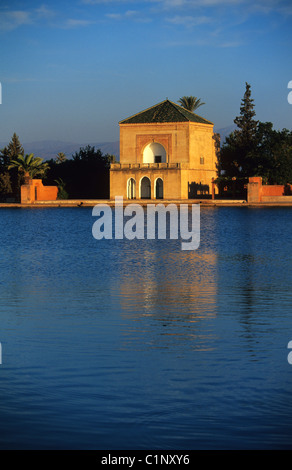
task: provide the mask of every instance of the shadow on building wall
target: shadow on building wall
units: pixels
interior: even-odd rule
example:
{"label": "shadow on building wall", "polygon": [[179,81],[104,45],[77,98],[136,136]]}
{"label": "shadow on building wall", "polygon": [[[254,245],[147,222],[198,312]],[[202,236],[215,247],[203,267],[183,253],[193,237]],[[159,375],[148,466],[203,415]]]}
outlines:
{"label": "shadow on building wall", "polygon": [[189,183],[188,184],[188,198],[190,199],[194,199],[198,197],[202,198],[207,197],[211,197],[211,195],[209,185],[205,184],[204,184],[193,182]]}

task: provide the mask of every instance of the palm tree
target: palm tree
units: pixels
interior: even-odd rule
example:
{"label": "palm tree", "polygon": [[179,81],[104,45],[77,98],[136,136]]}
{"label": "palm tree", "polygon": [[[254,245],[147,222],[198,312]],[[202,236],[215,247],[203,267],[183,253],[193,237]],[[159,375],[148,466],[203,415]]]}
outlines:
{"label": "palm tree", "polygon": [[65,183],[61,178],[57,178],[57,179],[53,181],[57,184],[58,188],[58,199],[68,199],[68,194],[65,188]]}
{"label": "palm tree", "polygon": [[65,154],[63,152],[59,152],[56,157],[56,163],[59,163],[57,164],[65,162],[67,158]]}
{"label": "palm tree", "polygon": [[193,96],[184,96],[178,100],[181,106],[190,111],[193,112],[199,107],[206,103],[202,102],[201,103],[201,99]]}
{"label": "palm tree", "polygon": [[15,158],[11,160],[8,169],[16,168],[26,176],[28,176],[32,179],[38,176],[44,176],[49,167],[48,163],[43,162],[43,158],[35,157],[33,153],[30,154],[24,157],[21,153]]}

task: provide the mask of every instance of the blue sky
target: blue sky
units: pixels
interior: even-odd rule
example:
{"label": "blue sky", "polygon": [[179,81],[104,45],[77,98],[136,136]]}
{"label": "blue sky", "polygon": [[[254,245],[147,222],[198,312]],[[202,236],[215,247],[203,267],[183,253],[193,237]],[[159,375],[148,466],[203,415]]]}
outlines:
{"label": "blue sky", "polygon": [[119,140],[118,121],[168,98],[176,103],[182,95],[195,95],[206,103],[197,113],[212,121],[217,129],[231,125],[238,114],[246,83],[250,83],[258,120],[273,122],[276,129],[292,128],[292,106],[288,102],[288,83],[292,78],[292,0],[61,0],[48,2],[24,0],[2,0],[0,8],[0,79],[2,91],[0,142],[9,141],[14,131],[18,134],[22,143],[48,139],[87,143]]}

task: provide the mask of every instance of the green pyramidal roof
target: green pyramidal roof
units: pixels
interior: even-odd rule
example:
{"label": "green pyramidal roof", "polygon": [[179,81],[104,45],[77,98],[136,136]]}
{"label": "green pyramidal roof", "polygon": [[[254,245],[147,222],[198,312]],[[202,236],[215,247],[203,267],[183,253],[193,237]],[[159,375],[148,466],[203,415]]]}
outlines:
{"label": "green pyramidal roof", "polygon": [[192,122],[213,125],[213,123],[182,107],[168,100],[164,101],[128,118],[124,120],[120,121],[120,124],[128,124],[151,123],[158,123],[181,122]]}

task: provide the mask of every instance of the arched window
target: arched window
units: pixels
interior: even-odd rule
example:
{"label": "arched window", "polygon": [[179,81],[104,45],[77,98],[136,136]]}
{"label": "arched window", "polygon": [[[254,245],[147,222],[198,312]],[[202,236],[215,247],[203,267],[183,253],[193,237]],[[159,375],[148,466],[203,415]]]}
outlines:
{"label": "arched window", "polygon": [[149,178],[145,176],[145,177],[142,178],[140,184],[140,195],[141,199],[150,199],[151,197],[151,183]]}
{"label": "arched window", "polygon": [[155,163],[166,162],[166,151],[162,144],[154,142],[152,142],[146,146],[143,152],[143,163]]}
{"label": "arched window", "polygon": [[130,178],[127,183],[127,198],[130,199],[135,199],[136,197],[136,182],[134,178]]}
{"label": "arched window", "polygon": [[163,199],[163,180],[161,178],[157,178],[155,182],[155,198],[158,199]]}

